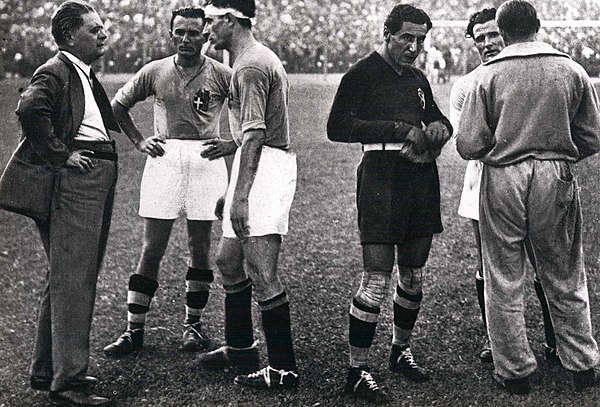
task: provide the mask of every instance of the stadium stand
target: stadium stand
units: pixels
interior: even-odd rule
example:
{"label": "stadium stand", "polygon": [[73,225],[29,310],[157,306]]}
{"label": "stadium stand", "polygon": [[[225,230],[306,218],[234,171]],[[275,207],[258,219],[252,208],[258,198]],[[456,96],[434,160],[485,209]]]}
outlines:
{"label": "stadium stand", "polygon": [[[344,72],[352,63],[375,48],[380,41],[382,21],[395,2],[391,1],[366,2],[362,0],[259,0],[256,35],[280,56],[290,73],[315,73]],[[199,5],[204,1],[160,0],[91,0],[90,3],[100,11],[110,35],[111,46],[102,62],[102,70],[106,72],[134,72],[150,60],[170,54],[170,44],[164,34],[168,29],[171,8],[190,4]],[[50,16],[59,2],[40,0],[0,0],[0,74],[27,76],[42,62],[56,52],[49,28]],[[469,42],[464,38],[463,25],[446,23],[455,20],[464,20],[473,12],[483,7],[498,6],[502,0],[421,0],[417,3],[430,14],[435,24],[430,36],[429,50],[419,62],[433,76],[433,80],[442,82],[452,75],[463,75],[479,62]],[[562,21],[562,26],[544,27],[540,34],[541,39],[568,53],[593,76],[600,76],[600,0],[575,0],[567,2],[560,0],[533,1],[542,20]],[[594,24],[584,24],[591,19]]]}

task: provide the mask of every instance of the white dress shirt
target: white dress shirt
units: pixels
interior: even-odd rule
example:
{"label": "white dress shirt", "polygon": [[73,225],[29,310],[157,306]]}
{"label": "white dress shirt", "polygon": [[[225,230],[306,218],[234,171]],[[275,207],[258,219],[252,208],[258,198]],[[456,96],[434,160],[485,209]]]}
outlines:
{"label": "white dress shirt", "polygon": [[91,67],[83,62],[71,53],[62,50],[62,52],[74,65],[83,85],[85,102],[84,107],[84,115],[80,126],[74,139],[85,141],[106,141],[110,139],[107,131],[104,125],[101,114],[92,92],[92,84],[90,75],[91,71]]}

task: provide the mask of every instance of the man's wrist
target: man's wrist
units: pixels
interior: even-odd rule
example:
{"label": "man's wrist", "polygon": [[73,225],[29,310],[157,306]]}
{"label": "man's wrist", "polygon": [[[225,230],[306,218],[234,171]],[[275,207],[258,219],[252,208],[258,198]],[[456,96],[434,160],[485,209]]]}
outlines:
{"label": "man's wrist", "polygon": [[135,148],[139,150],[141,147],[141,143],[145,140],[144,138],[140,136],[141,137],[131,137],[130,139],[133,144]]}
{"label": "man's wrist", "polygon": [[406,138],[406,137],[410,131],[414,126],[411,125],[403,122],[394,122],[394,131],[397,142],[404,142]]}
{"label": "man's wrist", "polygon": [[234,195],[232,202],[238,203],[240,204],[244,204],[248,202],[248,197],[246,196],[238,196],[240,197]]}

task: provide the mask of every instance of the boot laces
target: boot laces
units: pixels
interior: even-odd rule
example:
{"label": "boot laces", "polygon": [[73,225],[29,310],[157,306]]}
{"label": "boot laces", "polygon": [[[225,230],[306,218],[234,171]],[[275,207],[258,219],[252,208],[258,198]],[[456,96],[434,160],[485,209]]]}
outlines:
{"label": "boot laces", "polygon": [[133,338],[132,337],[133,331],[131,330],[127,330],[120,336],[119,341],[120,342],[128,342],[132,343],[133,342]]}
{"label": "boot laces", "polygon": [[370,392],[378,391],[378,385],[370,373],[364,370],[361,370],[360,375],[360,379],[359,379],[354,387],[355,391],[363,381]]}
{"label": "boot laces", "polygon": [[247,378],[258,378],[262,376],[263,380],[264,380],[268,387],[271,387],[272,380],[271,379],[271,371],[279,373],[279,385],[283,385],[284,378],[289,375],[295,378],[297,377],[297,374],[291,371],[287,371],[282,369],[280,370],[274,369],[269,366],[266,367],[248,375]]}
{"label": "boot laces", "polygon": [[187,332],[194,333],[198,336],[201,336],[199,329],[200,327],[200,323],[197,323],[193,324],[188,324],[184,325],[185,330],[186,334]]}
{"label": "boot laces", "polygon": [[401,353],[400,358],[401,359],[407,360],[406,361],[411,368],[415,369],[419,368],[415,361],[409,346],[408,348],[407,348]]}
{"label": "boot laces", "polygon": [[247,377],[252,379],[262,377],[268,387],[271,387],[270,368],[268,365],[267,367],[266,367],[248,375]]}

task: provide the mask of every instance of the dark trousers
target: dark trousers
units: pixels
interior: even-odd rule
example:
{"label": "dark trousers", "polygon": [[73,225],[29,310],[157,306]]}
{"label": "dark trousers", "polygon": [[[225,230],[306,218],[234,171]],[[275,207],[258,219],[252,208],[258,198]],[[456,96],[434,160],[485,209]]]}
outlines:
{"label": "dark trousers", "polygon": [[95,300],[97,279],[106,246],[112,211],[117,174],[117,162],[95,158],[92,171],[83,175],[78,169],[65,168],[61,173],[57,190],[53,199],[49,222],[37,225],[49,262],[46,286],[41,299],[36,339],[32,358],[31,375],[52,378],[51,390],[58,391],[67,389],[87,372],[89,357],[89,337]]}

